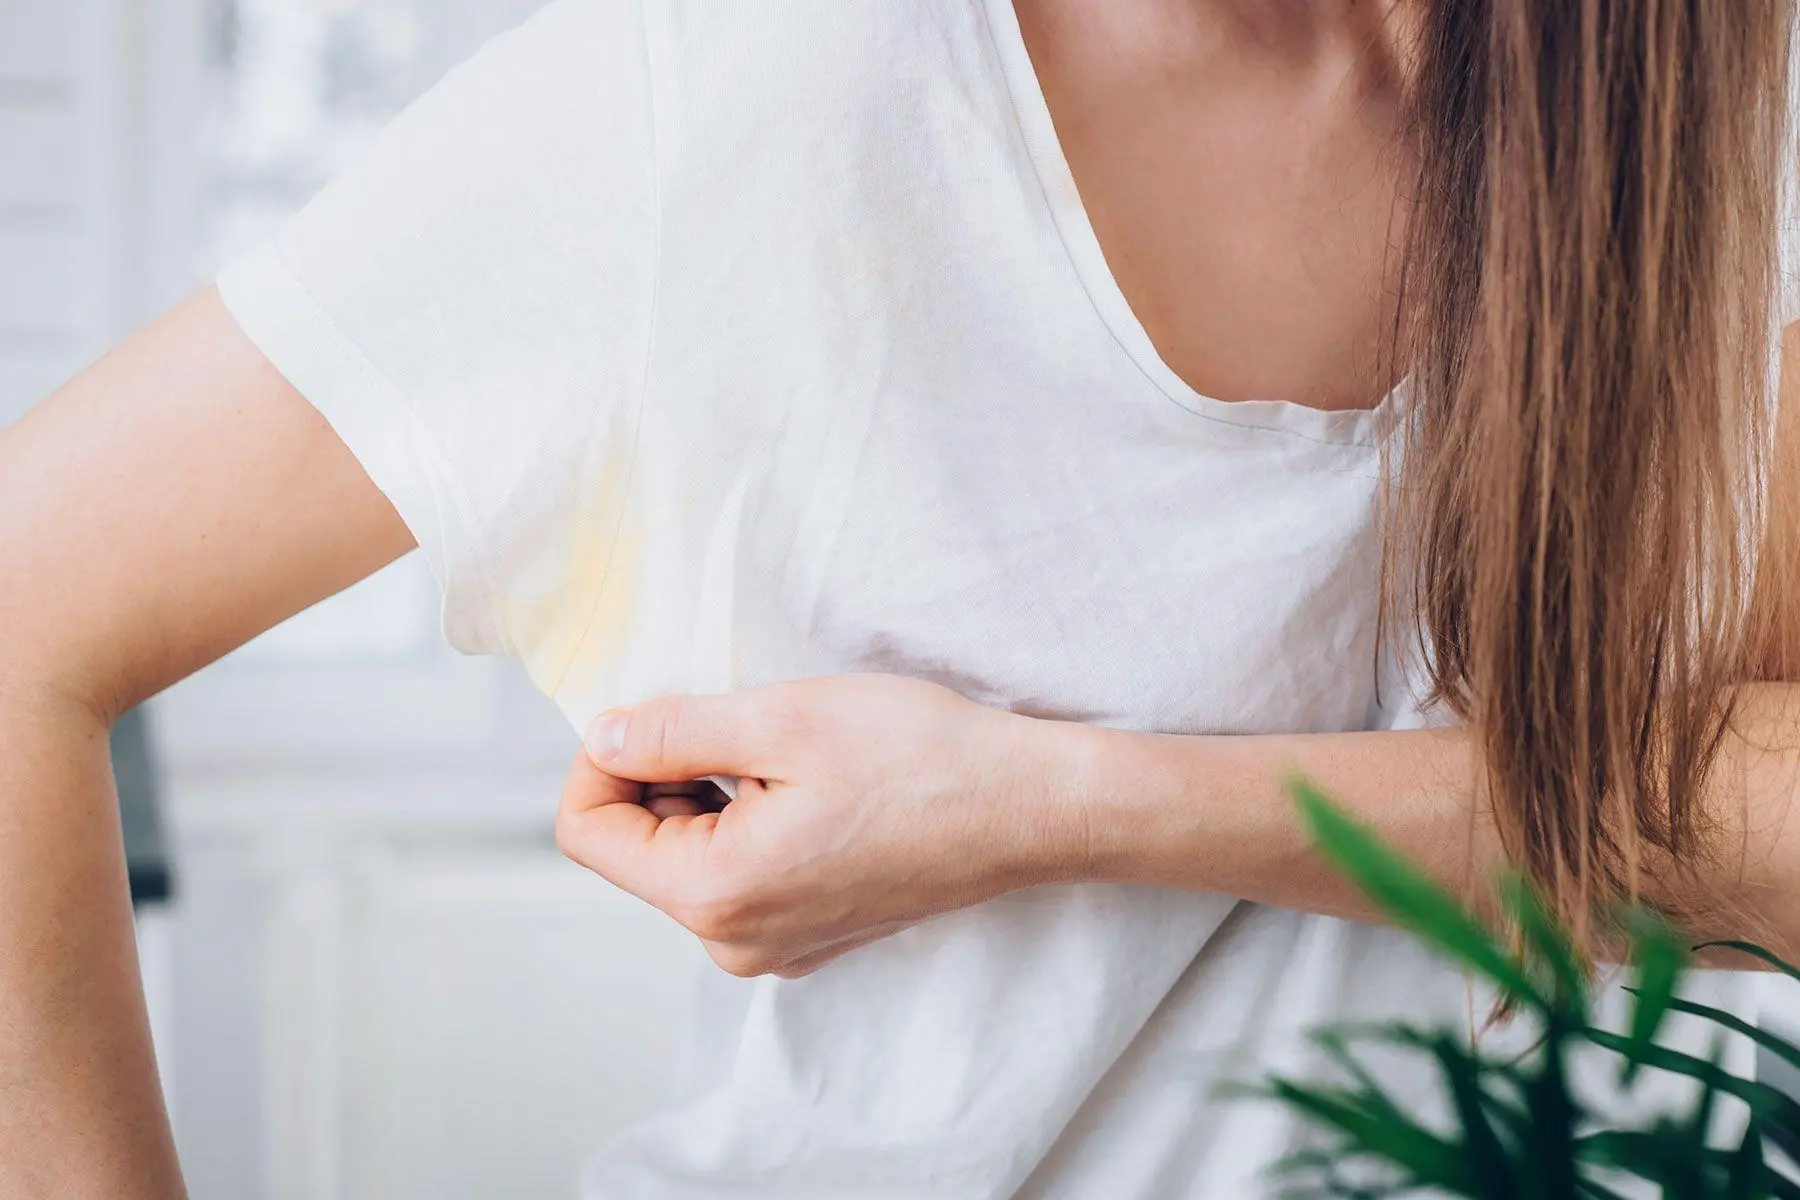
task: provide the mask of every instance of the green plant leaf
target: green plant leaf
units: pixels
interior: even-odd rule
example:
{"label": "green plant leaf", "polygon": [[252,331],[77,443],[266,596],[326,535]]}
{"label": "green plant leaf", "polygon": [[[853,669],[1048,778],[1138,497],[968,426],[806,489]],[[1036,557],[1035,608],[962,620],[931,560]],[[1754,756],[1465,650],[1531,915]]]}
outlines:
{"label": "green plant leaf", "polygon": [[1579,1179],[1574,1148],[1577,1127],[1581,1122],[1582,1112],[1569,1087],[1566,1065],[1566,1033],[1553,1027],[1549,1032],[1535,1075],[1519,1074],[1525,1105],[1532,1119],[1525,1132],[1521,1158],[1534,1173],[1535,1183],[1523,1190],[1525,1195],[1549,1197],[1573,1196],[1578,1193]]}
{"label": "green plant leaf", "polygon": [[1623,1170],[1649,1180],[1662,1180],[1670,1150],[1666,1133],[1640,1130],[1606,1130],[1578,1138],[1574,1150],[1581,1161]]}
{"label": "green plant leaf", "polygon": [[1765,948],[1750,942],[1739,940],[1717,940],[1698,944],[1691,949],[1695,952],[1716,948],[1729,948],[1745,953],[1762,961],[1792,978],[1800,979],[1800,968],[1786,961]]}
{"label": "green plant leaf", "polygon": [[1764,1175],[1764,1184],[1770,1195],[1781,1200],[1800,1200],[1800,1185],[1789,1179],[1777,1170],[1768,1166],[1765,1160]]}
{"label": "green plant leaf", "polygon": [[1501,898],[1523,932],[1528,946],[1550,970],[1555,986],[1554,999],[1564,1019],[1570,1024],[1585,1024],[1588,1005],[1587,975],[1579,966],[1569,938],[1558,920],[1545,905],[1538,889],[1523,875],[1515,871],[1507,871],[1500,876],[1499,887]]}
{"label": "green plant leaf", "polygon": [[1578,1183],[1579,1195],[1585,1200],[1630,1200],[1627,1197],[1594,1181],[1583,1179]]}
{"label": "green plant leaf", "polygon": [[1747,1022],[1728,1012],[1709,1006],[1677,998],[1669,1002],[1670,1009],[1703,1018],[1731,1032],[1747,1037],[1800,1070],[1800,1047],[1772,1032]]}
{"label": "green plant leaf", "polygon": [[1761,1200],[1770,1193],[1768,1174],[1763,1155],[1763,1135],[1761,1124],[1752,1116],[1748,1122],[1744,1135],[1737,1150],[1729,1158],[1721,1200]]}
{"label": "green plant leaf", "polygon": [[[1665,1200],[1800,1200],[1800,1188],[1764,1159],[1764,1134],[1800,1136],[1800,1103],[1766,1084],[1732,1075],[1721,1063],[1724,1034],[1744,1035],[1800,1069],[1800,1048],[1731,1014],[1677,997],[1689,954],[1676,930],[1649,910],[1628,909],[1622,918],[1636,978],[1626,1034],[1591,1027],[1592,986],[1564,927],[1528,879],[1514,872],[1501,877],[1501,900],[1525,939],[1525,959],[1517,960],[1467,908],[1305,780],[1290,784],[1298,811],[1317,849],[1389,919],[1535,1011],[1543,1038],[1529,1053],[1488,1058],[1453,1031],[1391,1023],[1336,1026],[1312,1035],[1319,1048],[1346,1074],[1347,1085],[1322,1087],[1283,1078],[1237,1092],[1276,1100],[1330,1134],[1318,1148],[1299,1151],[1277,1165],[1286,1182],[1303,1186],[1302,1195],[1378,1200],[1426,1191],[1473,1200],[1618,1200],[1627,1175],[1660,1186]],[[1648,1127],[1605,1129],[1605,1114],[1588,1110],[1570,1084],[1571,1047],[1581,1041],[1623,1056],[1626,1080],[1645,1068],[1686,1076],[1702,1089],[1691,1111]],[[1361,1040],[1431,1057],[1443,1080],[1456,1124],[1438,1129],[1407,1115],[1414,1096],[1384,1089],[1366,1067]],[[1657,1043],[1672,1011],[1708,1019],[1720,1034],[1710,1061]],[[1751,1116],[1742,1141],[1724,1149],[1707,1144],[1720,1094],[1746,1103]],[[1734,948],[1800,979],[1800,970],[1753,943],[1724,940],[1696,948]]]}
{"label": "green plant leaf", "polygon": [[1270,1083],[1275,1094],[1290,1106],[1339,1131],[1356,1148],[1402,1168],[1418,1184],[1448,1188],[1465,1197],[1481,1197],[1478,1180],[1456,1146],[1408,1119],[1395,1119],[1365,1110],[1353,1095],[1338,1089],[1313,1087],[1278,1078]]}
{"label": "green plant leaf", "polygon": [[[1626,910],[1621,922],[1630,936],[1633,960],[1637,974],[1636,988],[1631,989],[1634,1000],[1628,1034],[1634,1044],[1641,1047],[1650,1045],[1661,1026],[1687,964],[1687,954],[1678,935],[1665,921],[1642,909]],[[1626,1054],[1623,1078],[1627,1084],[1634,1079],[1642,1063],[1641,1055]]]}
{"label": "green plant leaf", "polygon": [[[1705,1148],[1696,1155],[1684,1147],[1681,1137],[1666,1123],[1653,1130],[1611,1130],[1589,1135],[1577,1141],[1576,1152],[1582,1162],[1622,1171],[1665,1186],[1667,1196],[1686,1198],[1717,1195],[1722,1200],[1761,1199],[1771,1194],[1773,1176],[1763,1165],[1759,1129],[1755,1141],[1730,1149]],[[1695,1170],[1708,1182],[1695,1182]],[[1728,1190],[1748,1186],[1748,1191]]]}
{"label": "green plant leaf", "polygon": [[1405,1120],[1401,1111],[1387,1095],[1382,1087],[1368,1072],[1349,1047],[1347,1039],[1339,1030],[1329,1028],[1310,1032],[1309,1037],[1358,1087],[1356,1094],[1371,1112],[1394,1119]]}
{"label": "green plant leaf", "polygon": [[[1521,1069],[1520,1062],[1510,1059],[1495,1061],[1477,1058],[1487,1113],[1500,1127],[1499,1132],[1514,1145],[1523,1143],[1532,1118],[1521,1104],[1531,1082]],[[1438,1033],[1400,1022],[1344,1022],[1331,1027],[1331,1035],[1343,1041],[1366,1041],[1416,1050],[1431,1055]],[[1495,1087],[1496,1083],[1506,1085],[1511,1094],[1504,1094]]]}
{"label": "green plant leaf", "polygon": [[1342,1173],[1349,1161],[1342,1150],[1313,1149],[1297,1151],[1278,1161],[1269,1168],[1276,1179],[1303,1175],[1311,1177],[1312,1185],[1304,1190],[1284,1190],[1281,1194],[1289,1200],[1317,1200],[1320,1195],[1356,1200],[1384,1200],[1413,1189],[1407,1184],[1380,1185],[1368,1183],[1353,1183],[1343,1178]]}
{"label": "green plant leaf", "polygon": [[1508,1200],[1517,1194],[1517,1172],[1511,1155],[1492,1124],[1487,1110],[1490,1099],[1481,1088],[1481,1063],[1452,1036],[1441,1033],[1433,1038],[1431,1044],[1456,1109],[1463,1133],[1463,1145],[1481,1185],[1481,1195],[1489,1200]]}
{"label": "green plant leaf", "polygon": [[1456,900],[1365,827],[1335,806],[1324,794],[1305,779],[1293,779],[1289,787],[1303,821],[1319,851],[1374,904],[1398,924],[1416,934],[1441,951],[1486,976],[1518,1000],[1547,1011],[1552,1007],[1521,968],[1493,940],[1486,929]]}
{"label": "green plant leaf", "polygon": [[1582,1031],[1582,1036],[1596,1045],[1622,1053],[1634,1050],[1640,1053],[1646,1066],[1689,1077],[1743,1101],[1757,1118],[1800,1137],[1800,1105],[1779,1090],[1752,1080],[1742,1079],[1703,1059],[1659,1045],[1638,1048],[1626,1037],[1603,1030],[1591,1028]]}
{"label": "green plant leaf", "polygon": [[[1706,1189],[1709,1160],[1714,1156],[1708,1141],[1719,1092],[1716,1087],[1704,1084],[1685,1125],[1671,1129],[1669,1171],[1666,1183],[1672,1185],[1676,1195],[1702,1195]],[[1723,1072],[1724,1042],[1722,1032],[1714,1041],[1707,1060]]]}

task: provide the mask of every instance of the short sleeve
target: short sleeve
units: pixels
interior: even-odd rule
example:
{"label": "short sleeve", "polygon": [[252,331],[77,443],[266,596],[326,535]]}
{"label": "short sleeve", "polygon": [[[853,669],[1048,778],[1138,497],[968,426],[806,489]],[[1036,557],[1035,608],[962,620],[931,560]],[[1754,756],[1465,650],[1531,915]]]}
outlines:
{"label": "short sleeve", "polygon": [[442,590],[444,635],[463,652],[524,656],[566,572],[603,570],[630,468],[644,374],[656,269],[655,143],[650,73],[640,0],[556,0],[523,25],[491,42],[395,120],[359,161],[265,243],[226,267],[216,282],[227,309],[274,365],[328,420],[415,534]]}

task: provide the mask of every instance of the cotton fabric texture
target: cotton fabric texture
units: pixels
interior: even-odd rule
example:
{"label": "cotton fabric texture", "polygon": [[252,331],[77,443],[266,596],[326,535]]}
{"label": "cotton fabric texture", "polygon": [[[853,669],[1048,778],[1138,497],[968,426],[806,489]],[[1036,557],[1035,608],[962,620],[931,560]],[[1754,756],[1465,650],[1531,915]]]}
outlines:
{"label": "cotton fabric texture", "polygon": [[[1106,269],[1007,0],[559,0],[444,79],[297,218],[219,277],[224,302],[250,336],[337,430],[416,535],[443,591],[443,632],[462,651],[516,657],[579,730],[607,706],[856,670],[920,675],[994,707],[1132,730],[1220,734],[1401,728],[1426,722],[1393,661],[1376,662],[1379,446],[1402,397],[1371,411],[1326,413],[1276,399],[1229,404],[1195,393],[1162,362]],[[1302,1031],[1329,1020],[1406,1017],[1466,1025],[1485,1001],[1402,933],[1207,894],[1094,884],[1036,888],[924,923],[798,980],[710,978],[676,1102],[598,1150],[585,1195],[606,1200],[1251,1196],[1301,1132],[1281,1110],[1215,1097],[1218,1082],[1317,1066]],[[1720,976],[1700,996],[1747,1010],[1744,983]]]}

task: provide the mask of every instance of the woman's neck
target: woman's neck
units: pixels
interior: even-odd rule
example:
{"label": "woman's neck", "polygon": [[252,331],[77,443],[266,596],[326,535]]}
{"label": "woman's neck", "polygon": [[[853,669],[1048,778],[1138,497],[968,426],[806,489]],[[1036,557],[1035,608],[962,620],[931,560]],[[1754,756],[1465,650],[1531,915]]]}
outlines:
{"label": "woman's neck", "polygon": [[1337,56],[1348,50],[1360,55],[1391,32],[1396,11],[1409,6],[1398,0],[1154,0],[1190,11],[1202,26],[1287,57],[1306,59]]}
{"label": "woman's neck", "polygon": [[1301,71],[1341,79],[1346,69],[1367,74],[1373,81],[1397,79],[1416,23],[1418,0],[1016,0],[1017,8],[1033,10],[1039,20],[1103,31],[1107,41],[1135,62],[1158,61],[1174,68],[1221,52],[1264,59],[1286,72]]}
{"label": "woman's neck", "polygon": [[1321,408],[1368,407],[1391,387],[1393,371],[1380,352],[1393,325],[1398,240],[1404,236],[1404,213],[1395,202],[1409,167],[1403,143],[1395,32],[1385,19],[1403,0],[1014,0],[1020,23],[1084,206],[1118,287],[1164,361],[1198,393],[1222,399],[1284,399]]}

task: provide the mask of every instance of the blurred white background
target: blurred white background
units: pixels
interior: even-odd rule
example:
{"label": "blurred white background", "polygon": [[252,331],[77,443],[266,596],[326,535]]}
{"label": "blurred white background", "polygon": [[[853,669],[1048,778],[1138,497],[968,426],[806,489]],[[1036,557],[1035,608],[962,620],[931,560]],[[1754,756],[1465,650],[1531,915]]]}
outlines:
{"label": "blurred white background", "polygon": [[[149,709],[176,886],[174,903],[140,916],[142,955],[178,1140],[195,1200],[572,1196],[581,1159],[619,1123],[653,1106],[688,1013],[690,981],[705,959],[670,922],[562,860],[550,842],[550,816],[574,735],[510,662],[457,658],[438,639],[435,589],[416,556],[271,633],[157,701]],[[15,417],[123,335],[192,289],[300,205],[395,112],[490,35],[522,19],[540,0],[0,0],[0,423]]]}

